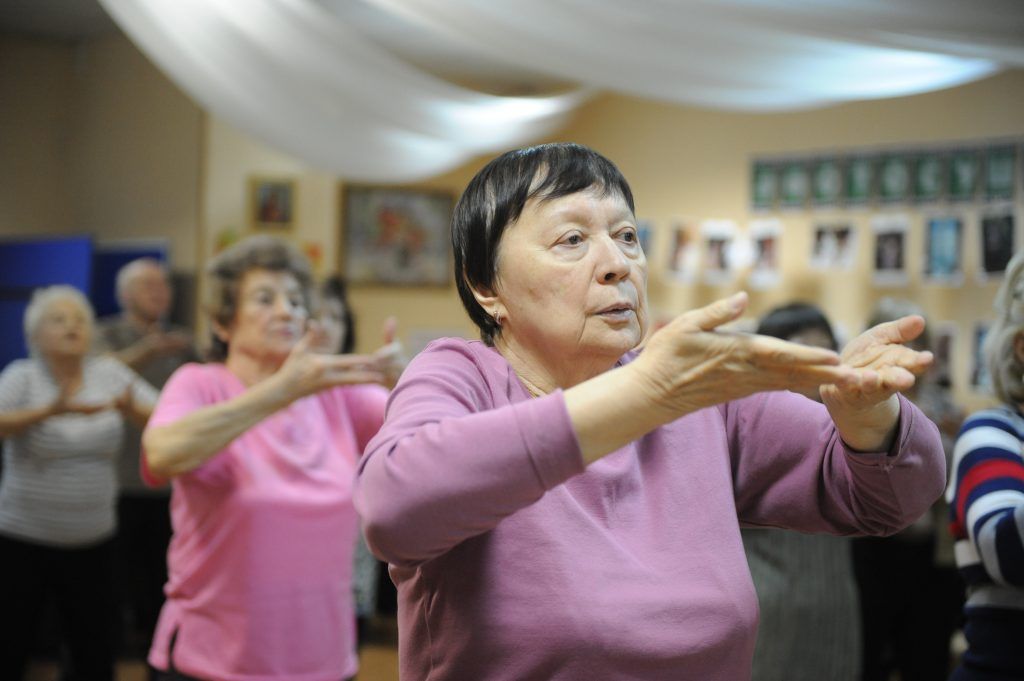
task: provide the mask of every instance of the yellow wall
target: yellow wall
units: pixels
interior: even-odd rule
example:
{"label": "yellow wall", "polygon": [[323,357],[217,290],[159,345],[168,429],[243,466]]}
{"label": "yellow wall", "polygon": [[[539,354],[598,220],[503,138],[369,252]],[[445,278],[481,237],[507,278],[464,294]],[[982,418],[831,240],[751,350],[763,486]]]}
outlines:
{"label": "yellow wall", "polygon": [[177,269],[194,270],[198,259],[201,110],[156,69],[124,36],[112,35],[77,43],[0,36],[0,184],[0,235],[89,234],[101,240],[166,237],[170,243],[172,261]]}
{"label": "yellow wall", "polygon": [[[288,177],[297,181],[297,226],[292,236],[301,245],[317,244],[323,254],[322,273],[336,269],[341,261],[340,180],[258,142],[214,117],[205,115],[121,35],[96,38],[76,46],[53,41],[0,36],[0,230],[2,234],[91,233],[100,238],[169,237],[175,266],[195,273],[205,264],[224,232],[249,233],[248,182],[253,176]],[[851,104],[804,112],[763,115],[731,113],[665,105],[610,94],[586,104],[557,138],[592,145],[618,163],[635,189],[639,217],[651,220],[655,230],[651,258],[651,298],[655,309],[668,316],[739,289],[740,282],[720,287],[675,284],[665,277],[671,227],[677,219],[727,218],[744,227],[754,215],[749,210],[749,171],[752,158],[791,154],[860,151],[904,145],[934,145],[1004,137],[1024,139],[1024,71],[1017,70],[956,89],[904,98]],[[910,297],[921,303],[935,322],[955,320],[961,329],[953,373],[958,386],[966,386],[972,324],[987,317],[995,285],[975,283],[977,210],[967,210],[966,281],[958,290],[921,284],[922,212],[914,210],[909,245],[910,286],[899,289],[877,289],[870,283],[870,209],[832,214],[850,217],[861,230],[859,269],[849,273],[817,273],[807,267],[812,222],[823,215],[810,210],[777,213],[785,225],[782,286],[752,294],[752,316],[793,297],[817,301],[848,331],[857,332],[874,300],[885,294]],[[352,300],[360,321],[359,348],[373,348],[386,315],[398,315],[406,342],[413,331],[445,330],[474,335],[453,287],[439,288],[357,287]],[[458,193],[486,159],[482,158],[424,184]],[[975,405],[978,399],[962,388],[960,399]]]}
{"label": "yellow wall", "polygon": [[[740,281],[727,286],[681,285],[665,279],[671,226],[679,219],[727,218],[736,221],[742,230],[755,214],[749,209],[749,164],[754,157],[807,153],[856,151],[915,144],[930,145],[1005,137],[1024,139],[1024,71],[1018,70],[959,88],[912,97],[857,103],[798,113],[741,114],[672,106],[612,95],[603,96],[584,106],[558,138],[590,145],[616,162],[634,187],[639,217],[650,219],[655,229],[651,257],[651,296],[654,307],[664,315],[677,314],[743,287]],[[875,209],[777,212],[784,225],[781,285],[773,290],[752,291],[751,315],[759,315],[771,307],[795,298],[818,302],[849,333],[860,332],[871,305],[882,295],[906,296],[921,304],[934,322],[956,320],[960,328],[953,368],[960,399],[973,408],[983,399],[966,389],[973,322],[987,318],[996,285],[975,283],[977,210],[966,210],[965,283],[958,290],[921,284],[924,212],[913,209],[908,246],[909,287],[880,289],[872,286],[870,260],[873,247],[869,224]],[[205,250],[211,251],[212,235],[229,226],[246,225],[245,188],[249,175],[278,174],[297,178],[299,242],[318,241],[329,255],[340,252],[338,186],[330,177],[264,147],[213,118],[207,127],[209,143]],[[446,289],[359,287],[353,290],[353,305],[360,321],[359,347],[366,351],[375,345],[379,327],[388,314],[398,315],[404,332],[419,329],[460,329],[474,336],[453,287]],[[861,229],[858,266],[853,272],[819,273],[807,269],[813,221],[830,216],[848,217]],[[480,159],[426,184],[458,193],[486,159]],[[341,261],[328,258],[325,270]]]}

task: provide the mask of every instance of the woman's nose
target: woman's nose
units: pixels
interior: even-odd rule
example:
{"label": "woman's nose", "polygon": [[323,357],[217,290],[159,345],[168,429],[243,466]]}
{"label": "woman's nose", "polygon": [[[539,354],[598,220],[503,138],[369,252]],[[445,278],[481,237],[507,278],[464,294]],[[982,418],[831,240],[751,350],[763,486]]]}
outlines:
{"label": "woman's nose", "polygon": [[610,237],[601,240],[601,249],[598,276],[604,282],[609,282],[621,280],[627,277],[630,273],[631,263],[614,239]]}

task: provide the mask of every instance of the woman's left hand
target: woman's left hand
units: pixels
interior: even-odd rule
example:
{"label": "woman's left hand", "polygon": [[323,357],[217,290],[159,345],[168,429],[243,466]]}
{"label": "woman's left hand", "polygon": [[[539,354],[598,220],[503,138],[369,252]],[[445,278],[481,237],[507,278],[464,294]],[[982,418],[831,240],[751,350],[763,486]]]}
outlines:
{"label": "woman's left hand", "polygon": [[884,451],[891,446],[899,419],[899,403],[895,393],[910,389],[918,377],[927,370],[933,361],[932,352],[916,351],[904,345],[918,337],[924,331],[925,321],[921,316],[909,316],[873,327],[850,342],[840,354],[843,364],[858,370],[860,382],[844,385],[823,385],[820,390],[821,397],[832,416],[844,441],[853,449],[865,451]]}
{"label": "woman's left hand", "polygon": [[384,343],[373,355],[377,363],[377,368],[385,377],[384,386],[390,389],[394,388],[407,363],[403,347],[397,339],[397,318],[388,316],[383,328]]}

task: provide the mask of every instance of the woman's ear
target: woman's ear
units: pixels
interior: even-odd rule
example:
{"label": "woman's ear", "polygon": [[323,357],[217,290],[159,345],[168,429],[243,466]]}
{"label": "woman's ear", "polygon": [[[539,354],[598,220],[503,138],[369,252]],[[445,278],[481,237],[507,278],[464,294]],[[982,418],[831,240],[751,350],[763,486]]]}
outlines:
{"label": "woman's ear", "polygon": [[475,299],[485,312],[493,318],[500,324],[500,320],[507,317],[505,309],[500,297],[494,290],[470,285],[470,288],[473,293]]}
{"label": "woman's ear", "polygon": [[212,320],[210,325],[215,336],[226,345],[229,344],[230,336],[230,331],[217,320]]}

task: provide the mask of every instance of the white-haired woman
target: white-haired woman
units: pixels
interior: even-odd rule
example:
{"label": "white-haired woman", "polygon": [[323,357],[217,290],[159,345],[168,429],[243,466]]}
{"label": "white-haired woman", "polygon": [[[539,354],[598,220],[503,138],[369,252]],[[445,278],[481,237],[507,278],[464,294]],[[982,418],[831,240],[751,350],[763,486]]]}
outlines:
{"label": "white-haired woman", "polygon": [[35,292],[25,313],[25,335],[32,357],[11,363],[0,375],[0,437],[4,438],[3,473],[0,489],[0,679],[21,679],[32,644],[33,622],[48,592],[54,594],[68,648],[73,679],[113,679],[113,620],[115,601],[111,576],[112,541],[115,531],[116,458],[120,451],[124,418],[144,426],[157,396],[152,387],[113,357],[88,358],[93,328],[93,312],[84,295],[70,286],[52,286]]}
{"label": "white-haired woman", "polygon": [[956,681],[989,681],[1024,678],[1024,654],[1020,651],[1024,638],[1024,454],[1024,262],[1024,250],[1011,259],[995,303],[997,317],[986,338],[984,354],[996,396],[1004,403],[1000,406],[975,413],[966,420],[955,445],[948,497],[951,508],[951,526],[956,543],[957,564],[968,587],[965,632],[969,647],[952,678]]}

